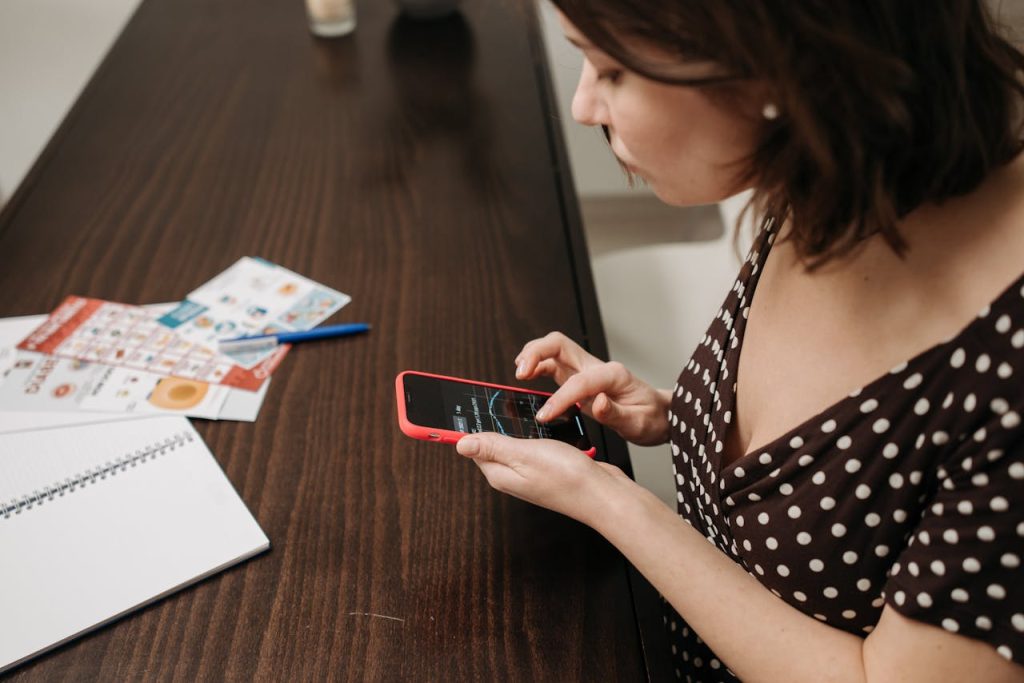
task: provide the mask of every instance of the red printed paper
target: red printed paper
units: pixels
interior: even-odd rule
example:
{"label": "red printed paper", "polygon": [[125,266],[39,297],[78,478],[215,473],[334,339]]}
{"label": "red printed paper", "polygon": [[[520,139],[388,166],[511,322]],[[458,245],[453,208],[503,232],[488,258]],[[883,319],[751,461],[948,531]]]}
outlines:
{"label": "red printed paper", "polygon": [[261,386],[288,352],[288,345],[279,346],[265,361],[250,369],[234,364],[230,358],[204,346],[186,340],[158,322],[152,313],[141,307],[70,295],[48,318],[45,322],[18,345],[19,349],[92,362],[125,367],[255,391]]}

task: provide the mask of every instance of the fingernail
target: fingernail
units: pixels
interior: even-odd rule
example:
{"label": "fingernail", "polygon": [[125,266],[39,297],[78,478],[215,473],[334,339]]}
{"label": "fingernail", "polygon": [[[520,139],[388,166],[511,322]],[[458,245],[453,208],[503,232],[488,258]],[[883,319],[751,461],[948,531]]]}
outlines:
{"label": "fingernail", "polygon": [[546,420],[549,412],[548,406],[544,406],[539,410],[538,410],[536,414],[536,418],[540,421]]}
{"label": "fingernail", "polygon": [[525,368],[526,364],[525,361],[520,361],[516,367],[516,375],[518,378],[522,378],[525,372]]}
{"label": "fingernail", "polygon": [[474,456],[479,452],[480,448],[478,440],[471,438],[462,438],[457,445],[457,451],[461,454],[467,456]]}

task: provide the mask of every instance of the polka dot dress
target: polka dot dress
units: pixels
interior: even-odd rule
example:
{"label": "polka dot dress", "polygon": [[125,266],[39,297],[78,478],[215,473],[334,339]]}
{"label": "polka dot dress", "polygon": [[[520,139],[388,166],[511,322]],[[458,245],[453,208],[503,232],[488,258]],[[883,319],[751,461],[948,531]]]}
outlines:
{"label": "polka dot dress", "polygon": [[[734,408],[736,371],[750,300],[775,235],[769,230],[758,237],[727,300],[678,380],[669,415],[679,514],[768,589],[800,611],[834,627],[866,638],[886,604],[908,617],[987,643],[1007,660],[1024,664],[1024,424],[1024,277],[1013,284],[951,340],[936,345],[856,391],[763,448],[723,467],[720,454]],[[666,604],[666,619],[678,679],[691,681],[730,681],[736,678],[683,619]]]}

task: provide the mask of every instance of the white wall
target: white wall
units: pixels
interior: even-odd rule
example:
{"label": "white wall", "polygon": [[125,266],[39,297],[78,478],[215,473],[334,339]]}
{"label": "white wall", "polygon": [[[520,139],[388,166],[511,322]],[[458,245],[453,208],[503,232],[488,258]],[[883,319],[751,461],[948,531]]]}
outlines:
{"label": "white wall", "polygon": [[57,127],[140,0],[1,0],[0,5],[0,206],[11,196]]}

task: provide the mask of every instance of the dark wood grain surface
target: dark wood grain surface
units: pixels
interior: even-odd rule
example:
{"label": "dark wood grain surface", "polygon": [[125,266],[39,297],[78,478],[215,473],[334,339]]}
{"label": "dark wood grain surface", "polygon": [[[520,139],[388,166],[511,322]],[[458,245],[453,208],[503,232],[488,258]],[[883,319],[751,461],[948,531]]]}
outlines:
{"label": "dark wood grain surface", "polygon": [[[136,304],[178,300],[244,255],[260,256],[352,295],[354,301],[331,321],[370,321],[372,334],[299,347],[279,367],[256,424],[195,422],[224,470],[271,540],[272,550],[14,670],[12,680],[642,680],[649,675],[633,595],[644,591],[619,555],[595,534],[574,522],[491,491],[475,467],[448,447],[404,438],[396,428],[393,378],[402,369],[419,369],[505,383],[513,381],[513,358],[524,341],[558,328],[605,353],[578,216],[556,127],[532,4],[505,0],[465,0],[461,13],[445,21],[418,24],[398,18],[392,2],[361,2],[357,32],[341,40],[317,40],[308,34],[301,0],[145,0],[40,159],[0,217],[0,315],[46,313],[70,293]],[[604,456],[628,469],[622,443],[599,435]]]}

